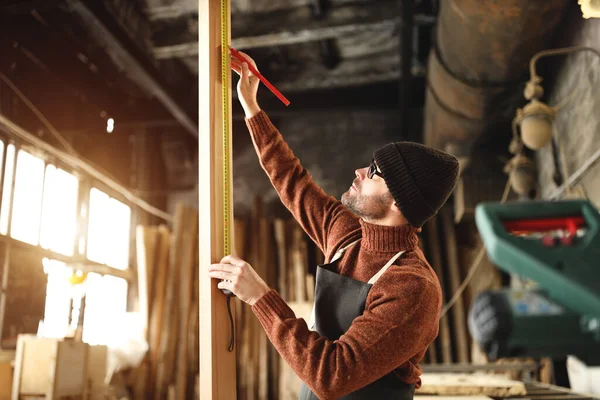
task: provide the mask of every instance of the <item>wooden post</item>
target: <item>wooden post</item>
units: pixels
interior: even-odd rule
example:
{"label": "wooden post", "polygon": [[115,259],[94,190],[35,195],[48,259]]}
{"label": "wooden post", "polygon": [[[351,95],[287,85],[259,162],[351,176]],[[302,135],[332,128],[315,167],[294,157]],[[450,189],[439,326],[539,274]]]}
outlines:
{"label": "wooden post", "polygon": [[[225,18],[230,21],[229,0],[199,0],[198,16],[199,44],[199,152],[199,290],[200,298],[199,307],[200,341],[199,346],[200,368],[199,391],[201,400],[236,399],[236,351],[229,352],[230,328],[225,296],[218,290],[216,281],[208,278],[207,271],[210,264],[219,261],[224,255],[224,192],[223,161],[225,153],[224,146],[224,134],[231,140],[231,132],[223,132],[223,102],[222,85],[226,85],[231,94],[230,74],[227,70],[227,82],[222,82],[220,34],[221,30],[221,1],[225,1],[227,8]],[[229,231],[233,237],[233,213],[230,213]],[[228,117],[231,122],[231,103],[225,105],[229,109]],[[231,190],[229,192],[229,203],[232,204]],[[231,159],[231,146],[229,146],[229,159]],[[232,309],[236,302],[231,301]],[[227,181],[231,182],[231,175]]]}
{"label": "wooden post", "polygon": [[[438,216],[435,216],[429,220],[426,225],[427,243],[429,250],[430,261],[433,268],[437,275],[441,285],[444,289],[444,284],[445,280],[444,276],[443,259],[441,251],[440,241],[438,227]],[[440,320],[439,325],[439,337],[441,348],[441,359],[444,364],[452,364],[452,347],[449,324],[448,315],[444,315]],[[443,289],[442,291],[443,305],[448,300],[447,291]]]}
{"label": "wooden post", "polygon": [[[441,213],[442,224],[446,247],[446,258],[450,284],[451,296],[457,291],[461,283],[461,277],[457,245],[454,226],[450,207],[445,207]],[[457,361],[460,363],[469,363],[469,357],[466,318],[463,297],[462,293],[457,299],[456,302],[451,310],[454,324],[457,353]]]}

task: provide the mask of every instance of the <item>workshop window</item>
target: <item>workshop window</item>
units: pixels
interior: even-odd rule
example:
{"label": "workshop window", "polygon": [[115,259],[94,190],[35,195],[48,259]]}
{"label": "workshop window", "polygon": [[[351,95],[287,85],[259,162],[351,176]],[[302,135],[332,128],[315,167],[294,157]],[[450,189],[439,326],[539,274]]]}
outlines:
{"label": "workshop window", "polygon": [[77,205],[79,181],[75,176],[61,169],[57,168],[53,165],[49,164],[46,168],[44,184],[43,200],[41,221],[40,244],[42,247],[67,256],[72,256],[74,251],[77,219]]}
{"label": "workshop window", "polygon": [[12,191],[12,184],[14,176],[14,167],[15,147],[13,144],[9,144],[7,148],[4,176],[2,202],[0,210],[0,234],[4,235],[8,235],[8,224],[10,216],[10,199]]}
{"label": "workshop window", "polygon": [[87,255],[88,260],[100,263],[119,269],[124,270],[128,268],[129,260],[131,208],[123,203],[115,199],[110,197],[105,193],[93,187],[90,192]]}
{"label": "workshop window", "polygon": [[63,262],[44,258],[43,263],[44,271],[48,276],[44,317],[39,334],[41,337],[62,338],[68,335],[69,331],[69,320],[71,312],[71,300],[73,296],[73,288],[69,279],[73,273],[73,269],[66,266]]}
{"label": "workshop window", "polygon": [[44,161],[23,150],[19,150],[17,157],[14,192],[10,233],[13,238],[37,246],[39,239],[44,176]]}
{"label": "workshop window", "polygon": [[86,287],[86,293],[82,340],[91,345],[115,345],[123,336],[125,332],[122,325],[126,314],[127,296],[127,282],[123,279],[111,276],[104,276],[94,273],[89,273],[85,283]]}
{"label": "workshop window", "polygon": [[122,325],[126,314],[128,283],[123,279],[111,276],[104,276],[94,273],[88,273],[84,280],[75,279],[72,268],[57,260],[43,259],[44,270],[48,276],[46,303],[43,323],[39,332],[40,336],[56,338],[61,338],[74,334],[82,307],[82,300],[85,301],[83,321],[83,331],[82,340],[91,345],[117,345],[124,333]]}

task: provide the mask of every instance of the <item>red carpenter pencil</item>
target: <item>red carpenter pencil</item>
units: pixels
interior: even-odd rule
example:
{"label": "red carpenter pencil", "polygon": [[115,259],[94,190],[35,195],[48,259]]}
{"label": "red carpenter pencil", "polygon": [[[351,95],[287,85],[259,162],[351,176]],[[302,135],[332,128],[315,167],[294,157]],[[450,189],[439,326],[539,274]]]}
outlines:
{"label": "red carpenter pencil", "polygon": [[247,63],[249,69],[254,75],[258,77],[260,81],[264,83],[275,96],[277,96],[287,107],[291,102],[269,82],[263,75],[259,73],[253,65],[241,54],[236,50],[230,47],[230,51],[233,56],[240,61]]}

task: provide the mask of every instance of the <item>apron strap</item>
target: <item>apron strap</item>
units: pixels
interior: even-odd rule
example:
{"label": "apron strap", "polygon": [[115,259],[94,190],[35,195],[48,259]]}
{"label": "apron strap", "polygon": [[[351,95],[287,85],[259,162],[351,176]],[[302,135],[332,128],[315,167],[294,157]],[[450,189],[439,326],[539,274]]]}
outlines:
{"label": "apron strap", "polygon": [[342,256],[346,249],[350,248],[352,246],[360,241],[361,241],[362,238],[359,239],[341,248],[336,252],[334,256],[330,261],[329,263],[332,263],[336,261]]}
{"label": "apron strap", "polygon": [[383,274],[405,251],[400,251],[385,264],[368,282],[370,284],[374,284]]}

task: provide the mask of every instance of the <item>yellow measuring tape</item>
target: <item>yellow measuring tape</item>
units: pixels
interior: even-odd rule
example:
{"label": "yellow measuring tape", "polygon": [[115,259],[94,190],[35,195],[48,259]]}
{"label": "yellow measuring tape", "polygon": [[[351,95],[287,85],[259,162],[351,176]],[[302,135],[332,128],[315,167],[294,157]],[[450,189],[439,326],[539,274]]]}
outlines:
{"label": "yellow measuring tape", "polygon": [[[221,73],[222,103],[223,167],[222,165],[223,181],[223,244],[224,255],[231,254],[232,241],[231,237],[232,207],[230,200],[231,196],[231,186],[230,173],[231,169],[230,148],[230,108],[229,83],[231,74],[230,69],[229,46],[229,9],[228,4],[229,0],[220,0],[221,22]],[[235,330],[233,317],[231,309],[231,299],[232,293],[228,290],[222,290],[227,296],[227,307],[230,324],[230,340],[228,351],[232,352],[234,348],[235,338]]]}
{"label": "yellow measuring tape", "polygon": [[224,255],[231,255],[231,231],[230,233],[232,209],[230,202],[231,194],[231,190],[230,173],[231,169],[230,150],[230,140],[229,136],[230,128],[230,111],[229,107],[230,103],[229,92],[230,70],[229,45],[229,9],[228,4],[229,0],[220,0],[221,20],[221,63],[222,103],[222,118],[223,124],[222,128],[223,142],[223,210],[223,235]]}

